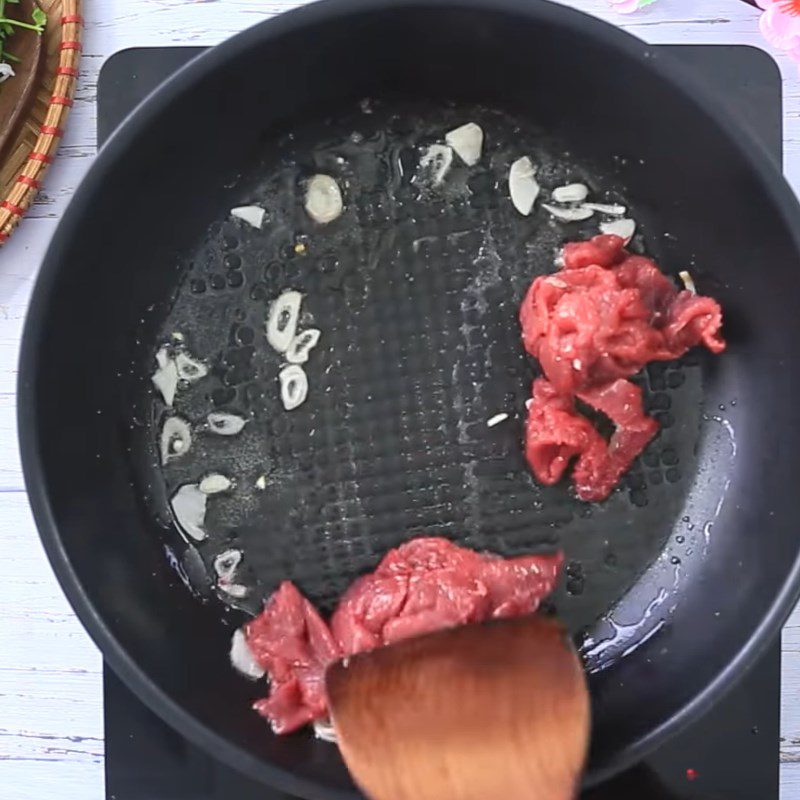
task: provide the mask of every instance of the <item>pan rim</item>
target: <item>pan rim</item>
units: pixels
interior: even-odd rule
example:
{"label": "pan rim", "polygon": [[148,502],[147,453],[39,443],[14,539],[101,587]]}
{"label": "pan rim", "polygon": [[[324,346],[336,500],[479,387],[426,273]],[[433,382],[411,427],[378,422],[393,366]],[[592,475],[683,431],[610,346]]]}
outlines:
{"label": "pan rim", "polygon": [[[18,431],[23,471],[29,500],[44,549],[61,586],[73,609],[109,664],[145,704],[194,743],[252,777],[285,792],[314,800],[354,800],[362,796],[354,789],[325,788],[258,757],[213,731],[162,691],[124,649],[89,598],[72,565],[61,538],[42,479],[46,472],[41,456],[35,418],[38,395],[30,376],[37,374],[39,345],[59,265],[58,253],[79,228],[83,209],[114,163],[160,115],[173,100],[192,88],[193,84],[257,44],[263,45],[296,29],[353,15],[391,10],[432,8],[432,0],[321,0],[261,22],[191,60],[132,111],[103,146],[59,222],[37,277],[25,320],[19,358],[18,397]],[[703,114],[721,128],[769,195],[800,253],[800,204],[763,144],[737,119],[737,115],[687,70],[669,58],[658,58],[650,45],[583,12],[543,0],[436,0],[436,8],[476,10],[541,20],[588,35],[640,63],[642,68],[680,94],[696,114]],[[623,749],[608,764],[592,770],[586,785],[599,783],[641,759],[666,738],[688,725],[737,682],[773,640],[800,596],[800,552],[788,576],[762,620],[732,661],[699,693],[671,717]]]}

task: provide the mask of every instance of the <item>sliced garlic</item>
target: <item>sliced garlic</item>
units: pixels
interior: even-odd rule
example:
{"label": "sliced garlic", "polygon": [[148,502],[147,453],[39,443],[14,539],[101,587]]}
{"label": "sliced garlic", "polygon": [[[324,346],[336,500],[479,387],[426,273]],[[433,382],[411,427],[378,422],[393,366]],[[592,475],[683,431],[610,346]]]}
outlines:
{"label": "sliced garlic", "polygon": [[265,671],[258,662],[247,642],[243,630],[237,629],[234,633],[232,639],[230,653],[230,660],[232,665],[239,673],[252,680],[257,680],[265,675]]}
{"label": "sliced garlic", "polygon": [[571,208],[564,208],[542,203],[543,207],[554,217],[562,221],[569,222],[581,221],[590,218],[594,214],[593,210],[584,206]]}
{"label": "sliced garlic", "polygon": [[286,290],[271,304],[266,325],[266,335],[269,343],[278,353],[284,353],[289,347],[295,337],[302,299],[301,293],[293,290]]}
{"label": "sliced garlic", "polygon": [[210,432],[220,435],[227,436],[231,436],[239,433],[247,423],[247,420],[236,415],[225,412],[210,412],[207,417],[207,421]]}
{"label": "sliced garlic", "polygon": [[630,241],[634,234],[636,229],[635,221],[631,219],[620,219],[612,222],[601,222],[599,228],[603,234],[612,235],[616,235],[622,238],[626,244]]}
{"label": "sliced garlic", "polygon": [[201,541],[207,538],[207,533],[204,528],[207,497],[196,484],[185,484],[178,489],[170,500],[170,506],[180,531],[195,541]]}
{"label": "sliced garlic", "polygon": [[419,161],[420,169],[425,173],[431,175],[431,181],[432,185],[436,186],[440,185],[447,174],[452,164],[453,152],[450,146],[438,144],[432,144],[423,153]]}
{"label": "sliced garlic", "polygon": [[529,216],[540,191],[539,185],[535,178],[536,168],[528,156],[524,156],[514,161],[509,170],[509,191],[512,202],[517,211],[525,216]]}
{"label": "sliced garlic", "polygon": [[481,127],[472,121],[449,131],[445,136],[445,141],[467,166],[474,166],[481,158],[484,135]]}
{"label": "sliced garlic", "polygon": [[287,411],[295,409],[305,401],[308,393],[308,383],[306,374],[302,367],[295,364],[291,364],[280,371],[279,376],[281,391],[281,399],[284,407]]}
{"label": "sliced garlic", "polygon": [[161,465],[167,464],[170,460],[180,457],[189,451],[192,442],[191,429],[188,423],[183,419],[177,416],[171,416],[166,419],[163,425],[160,440]]}
{"label": "sliced garlic", "polygon": [[230,549],[218,555],[214,560],[214,569],[219,579],[228,581],[231,580],[242,560],[242,551],[235,549]]}
{"label": "sliced garlic", "polygon": [[256,479],[255,483],[255,487],[260,491],[264,491],[268,484],[268,479],[266,475],[262,474]]}
{"label": "sliced garlic", "polygon": [[208,374],[209,370],[206,364],[198,360],[193,358],[183,351],[179,351],[175,357],[175,362],[179,378],[190,382],[194,382],[204,377]]}
{"label": "sliced garlic", "polygon": [[236,599],[243,599],[250,593],[247,587],[241,584],[219,582],[217,585],[218,589]]}
{"label": "sliced garlic", "polygon": [[688,271],[680,271],[679,276],[686,290],[693,294],[697,294],[696,286],[691,275]]}
{"label": "sliced garlic", "polygon": [[328,224],[342,214],[343,204],[341,191],[335,179],[329,175],[317,174],[312,177],[308,183],[305,201],[305,208],[310,217],[315,221],[321,224]]}
{"label": "sliced garlic", "polygon": [[612,204],[594,203],[588,202],[590,203],[584,203],[583,206],[599,213],[615,216],[621,216],[625,214],[627,210],[625,206],[617,204]]}
{"label": "sliced garlic", "polygon": [[230,212],[232,217],[240,219],[256,229],[262,228],[266,213],[264,209],[254,205],[246,206],[232,208]]}
{"label": "sliced garlic", "polygon": [[316,738],[326,742],[335,743],[338,741],[334,727],[330,719],[327,718],[323,719],[318,719],[313,721],[313,728]]}
{"label": "sliced garlic", "polygon": [[199,484],[200,491],[207,495],[216,494],[227,491],[233,486],[232,481],[227,477],[221,474],[209,474],[202,479]]}
{"label": "sliced garlic", "polygon": [[589,190],[587,186],[581,183],[572,183],[557,188],[553,190],[551,196],[553,201],[559,203],[581,203],[587,198]]}
{"label": "sliced garlic", "polygon": [[165,403],[168,407],[172,407],[178,384],[178,370],[174,360],[170,357],[167,348],[161,348],[156,354],[157,368],[151,377],[153,383],[162,396]]}
{"label": "sliced garlic", "polygon": [[316,346],[322,333],[317,329],[310,328],[297,334],[293,339],[285,354],[286,359],[289,363],[296,364],[302,364],[308,362],[310,351]]}

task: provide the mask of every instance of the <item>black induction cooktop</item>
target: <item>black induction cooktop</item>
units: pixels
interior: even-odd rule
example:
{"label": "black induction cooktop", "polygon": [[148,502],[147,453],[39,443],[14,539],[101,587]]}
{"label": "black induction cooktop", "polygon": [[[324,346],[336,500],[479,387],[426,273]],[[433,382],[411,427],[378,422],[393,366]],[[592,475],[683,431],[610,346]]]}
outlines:
{"label": "black induction cooktop", "polygon": [[[581,800],[777,800],[779,790],[780,644],[777,640],[734,690],[691,727],[674,737],[643,763],[603,785],[584,793]],[[250,780],[196,748],[147,709],[107,667],[104,676],[106,752],[106,790],[110,800],[298,800]],[[781,77],[773,61],[759,49],[742,46],[676,45],[659,47],[679,59],[737,105],[744,123],[751,127],[780,163],[782,153]],[[98,88],[98,139],[101,144],[140,100],[177,69],[201,52],[203,48],[175,47],[171,48],[135,48],[115,54],[102,68]]]}

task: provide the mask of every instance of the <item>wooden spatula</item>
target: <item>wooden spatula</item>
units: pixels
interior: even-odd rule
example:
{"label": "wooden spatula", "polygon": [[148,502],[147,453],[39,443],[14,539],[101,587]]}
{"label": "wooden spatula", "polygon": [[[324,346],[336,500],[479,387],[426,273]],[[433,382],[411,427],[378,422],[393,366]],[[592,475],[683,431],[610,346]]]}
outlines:
{"label": "wooden spatula", "polygon": [[326,674],[326,688],[341,752],[356,783],[374,800],[571,800],[575,797],[588,746],[590,715],[589,700],[583,667],[561,625],[554,620],[534,616],[442,631],[356,656],[332,666]]}

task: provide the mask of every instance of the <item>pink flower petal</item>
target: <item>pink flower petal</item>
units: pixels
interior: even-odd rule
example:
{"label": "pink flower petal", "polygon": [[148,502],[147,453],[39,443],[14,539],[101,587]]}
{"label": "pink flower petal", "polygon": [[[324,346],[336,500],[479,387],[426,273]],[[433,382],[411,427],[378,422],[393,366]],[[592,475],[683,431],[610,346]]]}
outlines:
{"label": "pink flower petal", "polygon": [[759,22],[763,33],[778,47],[785,48],[790,40],[800,36],[800,16],[789,14],[781,10],[781,6],[773,5],[763,13]]}
{"label": "pink flower petal", "polygon": [[640,7],[640,0],[608,0],[614,10],[620,13],[626,14],[635,12]]}
{"label": "pink flower petal", "polygon": [[792,58],[796,60],[800,57],[800,16],[785,10],[785,0],[759,0],[759,4],[765,9],[759,20],[759,27],[764,38],[775,48],[785,51]]}

